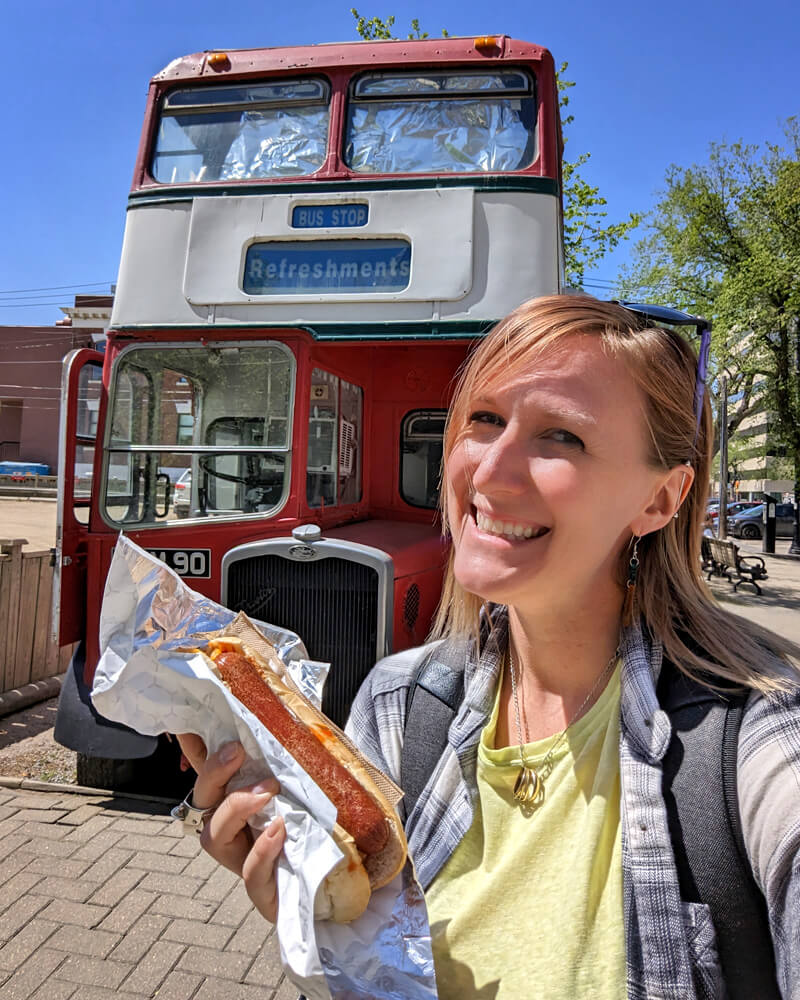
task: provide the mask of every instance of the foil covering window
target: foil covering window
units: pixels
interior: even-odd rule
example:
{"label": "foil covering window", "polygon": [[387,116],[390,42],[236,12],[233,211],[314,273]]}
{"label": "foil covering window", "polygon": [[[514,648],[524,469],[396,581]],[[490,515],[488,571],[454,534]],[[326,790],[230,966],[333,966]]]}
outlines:
{"label": "foil covering window", "polygon": [[532,79],[522,71],[511,70],[488,74],[371,74],[357,80],[349,104],[345,160],[353,170],[366,173],[469,172],[503,172],[517,170],[529,165],[535,157],[536,104]]}
{"label": "foil covering window", "polygon": [[252,85],[180,90],[168,94],[162,107],[152,164],[153,177],[159,182],[169,184],[269,178],[312,174],[322,166],[326,157],[329,120],[329,87],[321,81],[311,80]]}

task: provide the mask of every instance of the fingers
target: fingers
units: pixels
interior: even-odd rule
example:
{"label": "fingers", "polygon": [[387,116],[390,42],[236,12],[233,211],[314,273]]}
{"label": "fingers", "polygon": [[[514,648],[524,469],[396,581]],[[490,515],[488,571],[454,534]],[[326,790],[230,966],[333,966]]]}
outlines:
{"label": "fingers", "polygon": [[214,807],[222,801],[227,783],[244,761],[245,755],[242,745],[236,741],[225,744],[215,753],[208,756],[196,771],[198,775],[193,792],[192,803],[196,808],[205,809]]}
{"label": "fingers", "polygon": [[241,876],[245,860],[253,844],[248,825],[248,819],[264,808],[279,790],[278,782],[271,778],[249,789],[241,789],[229,794],[205,823],[201,836],[201,846],[220,863]]}
{"label": "fingers", "polygon": [[205,744],[201,737],[196,734],[191,733],[177,734],[177,739],[183,755],[194,770],[199,772],[207,757],[207,752]]}
{"label": "fingers", "polygon": [[201,833],[201,847],[221,864],[242,877],[250,899],[265,918],[274,923],[277,918],[277,888],[275,876],[275,863],[285,841],[285,827],[282,818],[275,818],[267,829],[253,838],[247,820],[262,810],[279,791],[278,782],[272,777],[250,788],[240,789],[225,796],[226,785],[244,761],[245,755],[242,745],[235,741],[223,745],[216,753],[208,755],[204,741],[196,734],[181,734],[177,737],[183,754],[198,775],[192,795],[192,805],[199,809],[215,809],[206,822]]}
{"label": "fingers", "polygon": [[283,847],[286,833],[282,817],[276,817],[268,827],[255,840],[243,864],[242,875],[249,898],[265,918],[274,924],[277,920],[278,900],[275,872],[275,863]]}

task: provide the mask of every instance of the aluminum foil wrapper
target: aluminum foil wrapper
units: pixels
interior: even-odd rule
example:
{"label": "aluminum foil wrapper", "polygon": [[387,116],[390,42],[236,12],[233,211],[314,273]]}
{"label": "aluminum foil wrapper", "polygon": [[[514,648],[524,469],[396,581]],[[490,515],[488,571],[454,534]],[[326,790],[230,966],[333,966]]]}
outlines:
{"label": "aluminum foil wrapper", "polygon": [[[277,868],[279,903],[277,930],[284,970],[308,1000],[436,1000],[436,991],[430,935],[424,897],[410,862],[393,883],[372,894],[367,912],[347,926],[313,919],[313,906],[318,886],[342,856],[330,835],[337,813],[332,803],[257,718],[235,699],[202,657],[190,651],[203,638],[231,625],[237,615],[189,588],[172,570],[128,539],[120,535],[107,578],[100,621],[101,655],[91,697],[100,714],[147,735],[190,732],[200,734],[211,753],[232,739],[242,742],[248,759],[229,785],[229,791],[275,775],[282,791],[252,823],[256,830],[264,828],[275,814],[283,817],[288,834]],[[327,665],[310,660],[298,635],[259,621],[257,627],[272,644],[290,676],[305,695],[319,706]]]}

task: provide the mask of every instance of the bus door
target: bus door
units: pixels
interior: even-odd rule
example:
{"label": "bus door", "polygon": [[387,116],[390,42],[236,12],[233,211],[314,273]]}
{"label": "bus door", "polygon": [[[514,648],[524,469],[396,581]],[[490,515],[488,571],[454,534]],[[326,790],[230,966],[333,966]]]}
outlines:
{"label": "bus door", "polygon": [[95,478],[95,450],[102,393],[103,354],[93,349],[80,349],[70,353],[64,360],[62,379],[59,442],[59,481],[53,593],[53,635],[61,646],[81,640],[85,634],[87,563],[87,544],[92,488]]}

